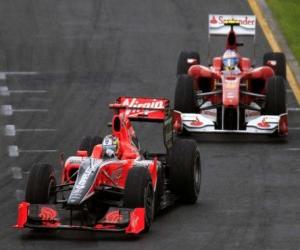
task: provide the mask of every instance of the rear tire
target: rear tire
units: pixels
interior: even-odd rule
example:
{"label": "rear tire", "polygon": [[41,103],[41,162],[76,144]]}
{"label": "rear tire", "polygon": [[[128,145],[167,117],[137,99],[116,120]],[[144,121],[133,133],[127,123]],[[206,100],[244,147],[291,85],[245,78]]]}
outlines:
{"label": "rear tire", "polygon": [[56,202],[56,194],[55,190],[56,182],[54,169],[51,165],[47,164],[35,164],[31,169],[29,175],[27,183],[25,198],[26,201],[32,204],[47,204]]}
{"label": "rear tire", "polygon": [[263,59],[263,65],[267,65],[268,67],[267,63],[269,60],[273,60],[276,61],[276,66],[274,67],[275,71],[275,75],[278,76],[282,76],[285,80],[286,78],[286,59],[284,54],[279,52],[268,52],[270,53],[265,53]]}
{"label": "rear tire", "polygon": [[269,78],[267,83],[266,96],[266,100],[264,113],[267,115],[279,115],[285,113],[286,113],[286,95],[285,82],[284,78],[283,78],[279,76]]}
{"label": "rear tire", "polygon": [[182,200],[186,203],[192,204],[196,202],[198,198],[200,192],[201,180],[201,165],[200,152],[195,141],[187,139],[176,139],[169,153],[168,160],[168,164],[170,169],[170,173],[171,185],[172,189],[176,194],[180,195]]}
{"label": "rear tire", "polygon": [[179,75],[177,81],[176,89],[175,92],[174,109],[184,113],[193,113],[197,112],[197,107],[195,101],[194,91],[193,86],[193,80],[190,76],[186,75]]}
{"label": "rear tire", "polygon": [[[198,52],[192,51],[182,51],[179,55],[179,57],[177,63],[177,75],[186,74],[187,74],[188,70],[190,66],[196,64],[200,64],[200,56]],[[195,63],[191,64],[190,64],[186,61],[189,59],[195,59],[196,61]]]}
{"label": "rear tire", "polygon": [[124,194],[124,208],[145,208],[145,227],[144,232],[147,232],[149,230],[154,217],[154,193],[151,178],[148,169],[143,167],[133,167],[129,172],[127,177]]}

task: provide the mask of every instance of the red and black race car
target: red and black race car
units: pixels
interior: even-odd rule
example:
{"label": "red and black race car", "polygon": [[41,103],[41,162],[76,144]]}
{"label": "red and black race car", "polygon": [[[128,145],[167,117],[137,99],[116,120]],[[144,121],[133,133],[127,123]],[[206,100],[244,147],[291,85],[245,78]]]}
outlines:
{"label": "red and black race car", "polygon": [[211,35],[227,35],[227,42],[225,51],[222,56],[214,57],[209,66],[200,65],[200,57],[198,53],[185,51],[180,53],[177,66],[177,84],[175,94],[174,109],[181,112],[181,128],[184,133],[210,133],[214,132],[221,133],[239,133],[268,134],[284,136],[288,134],[288,127],[285,92],[286,74],[286,65],[284,53],[266,53],[263,58],[263,67],[254,67],[250,58],[242,57],[238,51],[238,47],[244,45],[237,42],[237,35],[253,36],[255,42],[255,32],[256,18],[253,16],[209,15],[209,45]]}
{"label": "red and black race car", "polygon": [[[177,121],[173,116],[167,99],[120,97],[114,104],[109,105],[115,112],[111,123],[112,132],[102,140],[98,137],[85,137],[82,142],[75,156],[68,157],[62,164],[61,182],[57,184],[54,168],[48,164],[37,164],[33,166],[30,172],[27,184],[25,201],[19,204],[16,228],[49,229],[55,230],[59,229],[124,232],[128,234],[137,234],[149,230],[152,221],[156,213],[180,200],[187,203],[196,203],[200,191],[201,173],[200,153],[195,142],[187,139],[173,138],[174,130],[173,123]],[[151,153],[143,151],[140,147],[132,125],[132,121],[155,122],[163,124],[164,143],[166,152],[160,153]]]}

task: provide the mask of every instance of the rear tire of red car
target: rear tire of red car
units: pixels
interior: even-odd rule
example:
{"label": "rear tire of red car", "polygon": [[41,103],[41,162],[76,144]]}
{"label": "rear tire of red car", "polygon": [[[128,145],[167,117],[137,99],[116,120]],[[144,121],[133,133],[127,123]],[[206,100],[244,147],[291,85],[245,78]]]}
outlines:
{"label": "rear tire of red car", "polygon": [[170,170],[170,175],[171,187],[175,194],[180,195],[182,201],[189,204],[194,204],[197,200],[200,192],[201,180],[201,163],[200,152],[195,141],[188,139],[181,139],[177,138],[174,143],[169,153],[168,158],[168,163]]}
{"label": "rear tire of red car", "polygon": [[[179,57],[177,63],[177,75],[186,74],[187,74],[189,67],[194,64],[200,64],[200,56],[198,52],[192,51],[182,51],[179,55]],[[192,64],[190,64],[186,61],[189,59],[194,59],[197,61]]]}
{"label": "rear tire of red car", "polygon": [[103,143],[102,142],[102,138],[99,136],[93,136],[95,137],[88,136],[84,136],[82,140],[78,149],[79,150],[83,151],[87,151],[88,152],[88,156],[91,156],[93,149],[95,145]]}
{"label": "rear tire of red car", "polygon": [[278,76],[274,76],[269,79],[267,83],[266,98],[266,102],[264,112],[264,114],[269,115],[279,115],[285,113],[286,113],[286,96],[285,81],[283,77]]}
{"label": "rear tire of red car", "polygon": [[176,89],[175,92],[174,109],[184,113],[194,113],[198,111],[195,101],[195,97],[193,85],[193,80],[190,76],[186,75],[179,75],[177,81]]}
{"label": "rear tire of red car", "polygon": [[148,169],[143,167],[133,167],[129,172],[127,178],[125,186],[124,195],[124,208],[145,208],[145,227],[144,232],[150,231],[149,230],[154,217],[154,193],[151,178]]}
{"label": "rear tire of red car", "polygon": [[48,204],[55,203],[56,199],[56,194],[55,190],[56,182],[54,169],[51,165],[47,164],[35,164],[31,169],[29,175],[26,188],[25,199],[28,202],[32,204]]}
{"label": "rear tire of red car", "polygon": [[275,75],[278,76],[282,76],[285,80],[286,78],[286,59],[284,54],[279,52],[268,52],[270,53],[265,53],[263,59],[263,65],[267,65],[268,66],[267,62],[270,60],[275,61],[276,61],[276,66],[274,67],[275,71]]}

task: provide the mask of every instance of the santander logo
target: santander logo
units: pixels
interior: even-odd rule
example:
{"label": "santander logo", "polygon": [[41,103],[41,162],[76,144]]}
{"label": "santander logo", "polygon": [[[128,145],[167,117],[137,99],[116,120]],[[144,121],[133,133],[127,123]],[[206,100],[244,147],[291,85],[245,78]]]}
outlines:
{"label": "santander logo", "polygon": [[235,20],[240,22],[240,25],[247,26],[251,26],[255,25],[255,18],[251,16],[238,16],[220,15],[212,15],[210,21],[209,21],[211,26],[218,25],[223,25],[225,20]]}

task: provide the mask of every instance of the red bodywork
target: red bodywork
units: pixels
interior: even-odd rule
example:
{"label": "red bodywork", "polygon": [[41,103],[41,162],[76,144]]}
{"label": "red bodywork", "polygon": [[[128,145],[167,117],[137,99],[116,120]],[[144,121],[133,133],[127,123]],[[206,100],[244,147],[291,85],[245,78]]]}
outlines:
{"label": "red bodywork", "polygon": [[[222,88],[222,95],[219,94],[211,95],[204,97],[204,101],[210,101],[214,105],[223,105],[226,107],[236,107],[241,104],[244,105],[248,105],[253,101],[253,97],[240,94],[240,89],[242,85],[246,91],[257,93],[262,95],[266,93],[267,80],[271,77],[275,75],[273,68],[271,66],[264,66],[256,68],[252,67],[251,59],[240,56],[238,68],[240,69],[240,72],[224,72],[223,69],[222,57],[217,57],[213,58],[212,66],[208,67],[201,65],[192,65],[188,71],[188,75],[192,77],[194,81],[194,90],[201,90],[204,92],[211,92]],[[226,48],[227,49],[235,50],[238,54],[238,44],[236,41],[236,33],[232,30],[228,34]]]}
{"label": "red bodywork", "polygon": [[[170,114],[169,107],[169,101],[165,99],[141,98],[121,97],[114,103],[109,106],[115,111],[112,121],[112,134],[119,138],[119,148],[117,160],[113,160],[101,167],[87,193],[86,196],[89,197],[102,187],[110,187],[121,191],[125,189],[128,172],[135,166],[135,162],[143,158],[134,142],[135,133],[130,120],[144,120],[156,122],[164,122]],[[20,202],[18,210],[18,218],[15,227],[21,229],[25,227],[36,228],[65,229],[74,229],[98,231],[121,231],[126,233],[137,234],[143,231],[145,227],[145,208],[140,208],[131,209],[114,207],[109,209],[103,218],[95,226],[88,226],[68,224],[66,225],[62,223],[59,209],[54,205],[30,204],[27,202]],[[76,156],[70,157],[64,162],[61,180],[61,186],[75,184],[76,178],[76,173],[80,167],[83,160],[89,158],[87,151],[77,151]],[[153,189],[156,189],[158,174],[158,160],[154,156],[154,159],[145,161],[151,177]],[[92,159],[101,159],[102,155],[102,144],[97,144],[93,149],[91,156]],[[33,224],[28,222],[28,218],[37,217],[40,224]]]}

